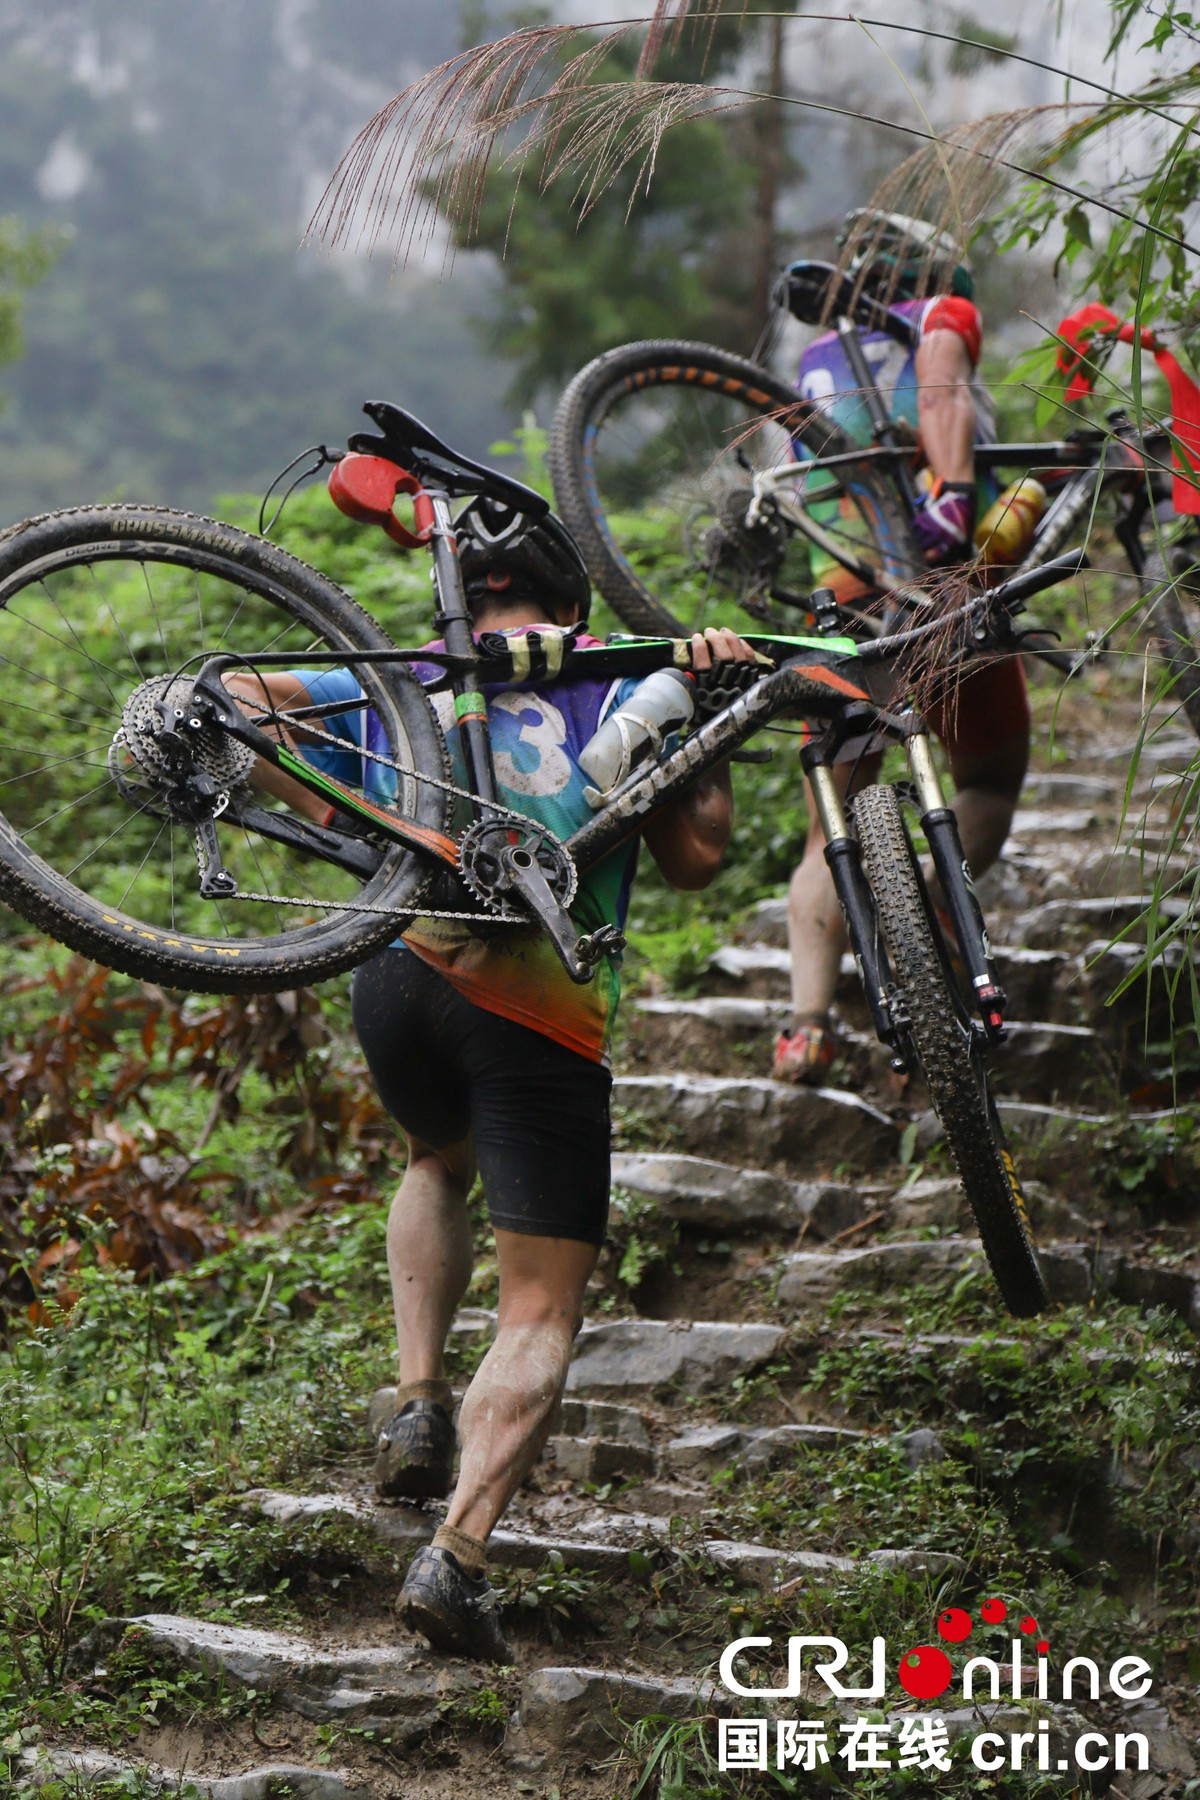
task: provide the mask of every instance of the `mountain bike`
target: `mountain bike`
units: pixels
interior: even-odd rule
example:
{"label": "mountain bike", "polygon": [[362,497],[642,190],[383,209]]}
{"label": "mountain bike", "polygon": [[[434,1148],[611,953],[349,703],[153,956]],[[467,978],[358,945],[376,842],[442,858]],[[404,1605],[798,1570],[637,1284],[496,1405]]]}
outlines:
{"label": "mountain bike", "polygon": [[[632,344],[598,356],[574,377],[559,402],[551,433],[550,464],[558,508],[579,541],[599,590],[631,629],[665,632],[689,630],[738,604],[765,624],[807,614],[813,548],[853,576],[862,596],[855,631],[884,632],[931,605],[912,532],[914,440],[890,415],[876,378],[883,338],[865,354],[859,328],[882,334],[905,357],[915,348],[916,328],[904,314],[854,290],[830,265],[808,263],[781,284],[780,302],[807,324],[833,320],[875,440],[860,444],[821,409],[756,364],[712,346],[665,339]],[[1039,567],[1088,534],[1098,515],[1109,521],[1142,597],[1154,611],[1153,636],[1189,720],[1200,736],[1200,541],[1194,517],[1175,514],[1171,468],[1178,447],[1170,431],[1141,431],[1123,412],[1113,411],[1105,429],[1082,430],[1057,443],[1013,442],[976,446],[979,474],[1037,476],[1050,502],[1018,568]],[[1068,674],[1085,661],[1030,643]],[[670,609],[657,597],[668,583],[675,598]]]}
{"label": "mountain bike", "polygon": [[[691,665],[689,640],[616,640],[590,647],[552,630],[473,637],[455,551],[451,500],[480,492],[540,515],[549,503],[517,482],[459,456],[398,407],[368,406],[379,436],[356,436],[334,460],[331,489],[354,518],[376,520],[399,545],[431,551],[442,650],[398,648],[360,606],[321,574],[260,536],[168,509],[119,504],[52,513],[0,534],[0,898],[42,931],[110,967],[177,988],[234,993],[297,986],[347,970],[396,937],[414,917],[445,912],[488,929],[546,931],[572,981],[585,982],[623,943],[613,926],[585,933],[570,915],[578,877],[756,732],[782,718],[811,721],[802,760],[816,793],[833,873],[876,1029],[898,1066],[924,1074],[1007,1306],[1020,1315],[1038,1311],[1046,1297],[1019,1184],[988,1087],[987,1056],[1003,1035],[1005,1004],[951,810],[945,805],[920,712],[880,710],[866,687],[869,664],[923,652],[932,626],[859,646],[827,607],[813,636],[750,636],[760,662],[741,665],[744,692],[699,671],[702,723],[621,781],[566,844],[499,799],[483,693],[492,685],[637,676]],[[829,770],[839,746],[868,729],[904,745],[912,787],[877,786],[844,807]],[[1070,558],[973,600],[959,610],[961,654],[1014,643],[1012,618],[1030,594],[1079,566]],[[271,672],[294,671],[300,684],[331,668],[354,670],[358,689],[339,703],[279,705],[266,686]],[[957,938],[966,985],[950,965],[905,818],[904,801],[915,804]],[[431,695],[451,697],[471,780],[456,788]],[[337,779],[318,766],[312,746],[347,743],[358,746],[357,780]],[[329,807],[322,824],[272,795],[271,779],[295,783]],[[406,666],[418,660],[440,670],[428,688]],[[937,623],[938,663],[957,653]]]}

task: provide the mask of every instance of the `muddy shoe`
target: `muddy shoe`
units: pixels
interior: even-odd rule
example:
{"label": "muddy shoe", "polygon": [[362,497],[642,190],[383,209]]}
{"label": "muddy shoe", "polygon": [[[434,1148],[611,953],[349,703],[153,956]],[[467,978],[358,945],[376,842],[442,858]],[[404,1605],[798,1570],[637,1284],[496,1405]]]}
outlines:
{"label": "muddy shoe", "polygon": [[781,1033],[776,1043],[773,1062],[774,1079],[796,1084],[820,1085],[835,1060],[837,1049],[836,1035],[829,1014],[806,1017],[798,1021],[791,1030]]}
{"label": "muddy shoe", "polygon": [[509,1664],[514,1660],[498,1623],[498,1599],[486,1576],[468,1577],[450,1550],[426,1545],[414,1557],[397,1602],[398,1613],[408,1627],[424,1636],[435,1649],[479,1661]]}
{"label": "muddy shoe", "polygon": [[374,1471],[374,1486],[379,1497],[415,1499],[444,1498],[451,1490],[456,1431],[448,1411],[436,1401],[413,1398],[392,1419],[379,1435]]}

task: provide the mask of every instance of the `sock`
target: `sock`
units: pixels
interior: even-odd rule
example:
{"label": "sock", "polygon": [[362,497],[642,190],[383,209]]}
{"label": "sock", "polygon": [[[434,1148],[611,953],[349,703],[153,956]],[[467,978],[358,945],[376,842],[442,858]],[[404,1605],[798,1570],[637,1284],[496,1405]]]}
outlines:
{"label": "sock", "polygon": [[411,1401],[418,1399],[432,1401],[442,1406],[448,1414],[453,1412],[453,1395],[450,1382],[444,1378],[417,1381],[397,1386],[395,1404],[397,1413]]}
{"label": "sock", "polygon": [[432,1541],[433,1547],[446,1550],[452,1554],[466,1575],[470,1577],[480,1577],[486,1575],[487,1561],[486,1546],[484,1542],[443,1523],[437,1530]]}

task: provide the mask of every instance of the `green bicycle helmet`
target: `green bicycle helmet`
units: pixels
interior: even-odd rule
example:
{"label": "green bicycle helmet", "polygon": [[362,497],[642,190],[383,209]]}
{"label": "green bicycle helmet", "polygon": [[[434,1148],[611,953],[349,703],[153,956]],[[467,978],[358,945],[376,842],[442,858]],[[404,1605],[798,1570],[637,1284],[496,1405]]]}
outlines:
{"label": "green bicycle helmet", "polygon": [[848,214],[837,241],[843,252],[843,270],[867,289],[888,300],[907,300],[935,294],[953,294],[972,301],[974,297],[974,279],[969,263],[951,235],[923,220],[902,214],[861,207]]}

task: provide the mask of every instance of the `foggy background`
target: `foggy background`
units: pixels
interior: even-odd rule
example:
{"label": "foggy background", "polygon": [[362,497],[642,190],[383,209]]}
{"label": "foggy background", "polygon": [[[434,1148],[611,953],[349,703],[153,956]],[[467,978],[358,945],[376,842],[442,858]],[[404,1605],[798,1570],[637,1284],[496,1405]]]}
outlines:
{"label": "foggy background", "polygon": [[[459,252],[445,275],[445,238],[392,276],[386,252],[373,261],[299,246],[302,229],[338,158],[370,114],[410,80],[460,47],[465,8],[452,0],[145,0],[0,0],[0,212],[61,233],[60,259],[25,302],[25,359],[0,373],[3,522],[40,509],[117,496],[207,507],[219,493],[259,489],[293,455],[315,440],[344,441],[365,398],[402,402],[466,450],[481,454],[521,416],[510,367],[485,338],[503,283],[492,254]],[[957,73],[923,40],[880,33],[878,49],[856,25],[800,17],[787,30],[788,87],[888,116],[945,122],[1057,96],[1060,81],[1010,63]],[[802,172],[781,197],[778,216],[794,255],[819,243],[904,148],[893,136],[797,110],[788,148]],[[1055,41],[1044,4],[1018,0],[994,21],[1031,53],[1096,72],[1110,14],[1104,0],[1077,0]],[[876,16],[960,28],[969,20],[914,0],[892,0]],[[556,18],[591,23],[645,7],[566,0]],[[470,6],[471,30],[503,30],[503,11]],[[553,394],[536,395],[539,418],[548,420]]]}

